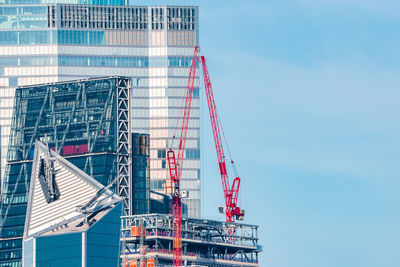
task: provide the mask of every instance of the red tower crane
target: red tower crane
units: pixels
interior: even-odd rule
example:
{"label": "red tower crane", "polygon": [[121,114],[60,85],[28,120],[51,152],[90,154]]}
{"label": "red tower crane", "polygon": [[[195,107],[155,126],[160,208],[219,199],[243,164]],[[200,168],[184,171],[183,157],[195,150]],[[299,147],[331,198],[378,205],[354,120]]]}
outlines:
{"label": "red tower crane", "polygon": [[[199,61],[202,65],[204,83],[212,128],[214,137],[215,145],[218,161],[224,195],[225,201],[225,206],[226,222],[234,222],[235,218],[239,220],[242,220],[244,216],[244,210],[240,209],[237,204],[238,200],[240,184],[241,179],[237,176],[233,181],[231,188],[230,185],[225,161],[225,157],[221,135],[220,131],[221,127],[220,122],[217,111],[213,94],[212,87],[206,63],[204,56],[199,57]],[[229,228],[230,235],[234,229]],[[233,160],[230,162],[234,165]]]}
{"label": "red tower crane", "polygon": [[184,111],[182,119],[181,134],[178,149],[178,155],[176,159],[175,152],[170,148],[167,152],[167,157],[169,173],[169,179],[167,178],[165,189],[172,197],[172,209],[173,231],[173,266],[182,266],[182,208],[180,184],[183,164],[187,131],[191,107],[191,103],[193,94],[193,90],[196,74],[197,56],[198,48],[195,47],[191,65],[184,104]]}

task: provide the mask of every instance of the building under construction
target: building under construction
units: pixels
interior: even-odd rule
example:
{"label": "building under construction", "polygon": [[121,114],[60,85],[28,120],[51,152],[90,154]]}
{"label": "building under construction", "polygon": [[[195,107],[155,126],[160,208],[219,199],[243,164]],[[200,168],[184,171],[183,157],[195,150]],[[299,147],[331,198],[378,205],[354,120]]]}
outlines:
{"label": "building under construction", "polygon": [[[217,267],[240,266],[259,266],[258,261],[258,254],[261,250],[261,246],[258,245],[258,226],[239,223],[229,223],[218,221],[201,219],[183,218],[182,223],[182,254],[183,266],[213,266]],[[173,238],[172,219],[171,215],[159,214],[143,215],[125,216],[121,217],[121,258],[123,267],[144,266],[172,266],[173,258]],[[229,234],[229,229],[234,229],[233,234]]]}

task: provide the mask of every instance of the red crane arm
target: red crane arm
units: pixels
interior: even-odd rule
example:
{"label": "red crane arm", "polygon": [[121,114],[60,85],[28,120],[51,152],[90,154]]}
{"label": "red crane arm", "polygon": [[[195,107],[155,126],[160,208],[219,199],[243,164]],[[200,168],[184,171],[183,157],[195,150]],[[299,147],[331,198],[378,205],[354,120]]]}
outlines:
{"label": "red crane arm", "polygon": [[194,84],[196,76],[197,57],[198,49],[199,48],[195,47],[191,65],[187,87],[185,94],[184,107],[184,111],[182,120],[181,133],[178,149],[178,155],[176,159],[175,152],[171,149],[167,150],[167,155],[170,178],[179,188],[180,182],[182,169],[185,150],[186,139],[191,107],[191,103],[192,101]]}
{"label": "red crane arm", "polygon": [[[221,176],[222,180],[223,189],[225,196],[229,195],[230,188],[229,187],[229,180],[227,174],[225,159],[220,131],[218,116],[215,103],[210,79],[204,56],[201,56],[200,62],[201,62],[203,70],[203,75],[204,83],[209,110],[211,123],[214,137],[215,145],[218,161]],[[227,198],[224,199],[227,200]]]}
{"label": "red crane arm", "polygon": [[209,75],[208,69],[206,63],[205,57],[201,56],[199,60],[202,65],[203,73],[204,84],[210,116],[211,123],[214,137],[215,145],[223,188],[226,207],[226,216],[227,222],[234,222],[234,215],[243,215],[240,209],[237,205],[240,183],[240,178],[236,177],[233,182],[231,189],[229,182],[226,165],[225,158],[220,130],[219,120],[215,102],[212,89],[211,81]]}
{"label": "red crane arm", "polygon": [[185,148],[186,139],[191,107],[191,103],[193,95],[193,89],[196,76],[197,54],[198,48],[195,47],[190,70],[187,88],[185,95],[184,106],[184,111],[182,120],[181,133],[178,150],[178,156],[176,159],[175,154],[171,147],[167,152],[167,156],[170,179],[167,183],[166,188],[169,188],[173,200],[172,205],[173,233],[173,266],[183,266],[182,263],[182,206],[180,190],[180,186]]}
{"label": "red crane arm", "polygon": [[178,155],[177,159],[178,171],[178,176],[180,181],[180,176],[182,168],[184,155],[185,151],[185,147],[187,131],[189,121],[191,106],[193,94],[193,90],[196,76],[197,61],[197,57],[198,47],[195,47],[190,70],[189,75],[185,100],[185,105],[181,129],[181,135],[180,139]]}

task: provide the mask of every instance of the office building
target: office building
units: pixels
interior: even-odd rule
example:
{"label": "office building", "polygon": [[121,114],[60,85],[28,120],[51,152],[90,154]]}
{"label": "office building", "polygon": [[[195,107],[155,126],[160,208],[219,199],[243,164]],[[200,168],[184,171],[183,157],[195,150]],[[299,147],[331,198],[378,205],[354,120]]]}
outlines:
{"label": "office building", "polygon": [[84,267],[94,266],[115,267],[119,262],[119,247],[120,217],[122,213],[123,203],[122,199],[94,179],[62,157],[41,142],[36,141],[32,167],[32,173],[23,241],[23,267],[47,266]]}
{"label": "office building", "polygon": [[131,145],[132,153],[132,174],[131,172],[132,180],[132,214],[146,214],[150,212],[150,169],[149,171],[150,163],[150,142],[148,134],[144,134],[132,133]]}
{"label": "office building", "polygon": [[[130,128],[130,78],[124,77],[107,77],[21,87],[16,89],[10,142],[3,186],[2,201],[0,205],[0,266],[18,266],[22,255],[22,246],[21,239],[24,229],[27,200],[27,196],[32,170],[32,161],[34,153],[34,145],[36,140],[47,143],[51,150],[55,151],[103,185],[114,184],[110,189],[123,198],[125,214],[133,214],[134,207],[138,207],[134,200],[150,202],[144,198],[149,197],[148,175],[140,176],[133,179],[131,173],[131,153],[136,151],[131,151]],[[148,167],[144,165],[136,165],[137,173],[148,173]],[[136,194],[137,190],[132,186],[140,186],[145,193],[141,195]],[[148,147],[144,147],[144,154],[148,153]],[[146,157],[146,155],[135,155],[135,157]]]}
{"label": "office building", "polygon": [[[4,173],[8,142],[9,143],[14,92],[16,87],[42,83],[55,82],[92,77],[101,77],[113,75],[132,77],[132,100],[131,126],[132,132],[150,134],[150,165],[151,190],[162,192],[166,174],[165,149],[170,146],[177,148],[177,142],[172,142],[186,89],[189,70],[194,49],[199,43],[199,16],[197,7],[185,6],[129,6],[126,0],[0,0],[0,95],[1,107],[0,112],[2,168]],[[197,76],[186,145],[186,158],[183,168],[181,188],[189,191],[189,198],[182,200],[187,206],[186,213],[192,217],[200,217],[200,118],[199,81]]]}
{"label": "office building", "polygon": [[[184,266],[202,266],[225,267],[244,266],[255,267],[259,266],[258,261],[258,254],[262,249],[258,242],[258,226],[238,223],[229,223],[204,219],[184,218],[182,222],[182,258]],[[122,266],[124,267],[153,265],[156,266],[172,266],[173,256],[173,238],[172,219],[171,215],[159,214],[150,214],[146,215],[123,216],[121,222],[121,250]],[[231,234],[228,229],[235,229]]]}

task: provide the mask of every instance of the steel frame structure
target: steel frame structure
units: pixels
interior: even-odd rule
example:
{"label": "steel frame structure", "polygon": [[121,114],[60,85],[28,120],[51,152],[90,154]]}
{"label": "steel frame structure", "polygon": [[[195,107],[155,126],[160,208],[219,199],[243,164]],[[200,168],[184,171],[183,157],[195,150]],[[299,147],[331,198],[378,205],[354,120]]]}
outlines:
{"label": "steel frame structure", "polygon": [[[183,266],[190,265],[213,266],[258,266],[258,254],[262,249],[258,242],[258,226],[239,223],[229,223],[221,221],[187,218],[183,218],[182,225]],[[121,259],[126,263],[136,259],[139,267],[139,262],[148,259],[155,259],[156,266],[170,266],[173,260],[173,217],[165,214],[150,214],[146,215],[121,216]],[[132,236],[131,231],[132,226],[140,228],[140,235]],[[233,225],[237,231],[230,233],[228,229]],[[232,240],[235,241],[233,245]]]}
{"label": "steel frame structure", "polygon": [[[2,250],[1,254],[6,253],[5,258],[9,262],[12,255],[19,255],[21,250],[21,240],[25,219],[26,199],[28,195],[32,163],[34,140],[41,140],[60,153],[66,145],[86,143],[87,149],[84,153],[67,155],[63,156],[103,184],[107,185],[117,177],[118,179],[113,189],[123,197],[126,210],[126,214],[130,214],[131,202],[130,198],[132,189],[129,178],[131,172],[130,139],[130,77],[113,77],[89,79],[21,87],[16,90],[15,101],[8,154],[8,162],[6,168],[6,174],[3,180],[0,225],[0,243],[6,242],[3,247],[11,248]],[[95,166],[102,166],[103,170],[98,170]],[[15,262],[18,263],[18,256],[14,256]]]}
{"label": "steel frame structure", "polygon": [[130,125],[131,121],[130,112],[130,80],[118,80],[117,89],[117,165],[117,175],[118,179],[117,184],[118,195],[122,197],[124,202],[124,208],[125,214],[130,215],[133,213],[132,206],[132,202],[131,198],[133,194],[131,175],[132,170],[131,145],[131,129]]}

